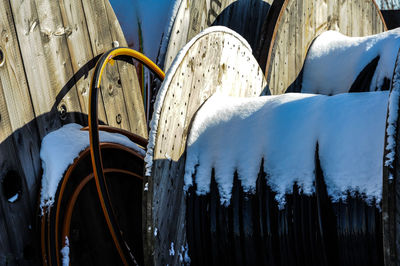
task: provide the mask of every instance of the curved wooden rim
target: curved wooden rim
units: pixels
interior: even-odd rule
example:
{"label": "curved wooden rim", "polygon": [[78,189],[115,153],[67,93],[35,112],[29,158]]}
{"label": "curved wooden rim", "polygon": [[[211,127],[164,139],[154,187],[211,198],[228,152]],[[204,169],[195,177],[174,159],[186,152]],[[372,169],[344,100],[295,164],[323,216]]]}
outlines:
{"label": "curved wooden rim", "polygon": [[[268,73],[271,61],[272,50],[274,46],[275,41],[279,26],[286,9],[287,6],[290,0],[285,0],[282,6],[277,20],[274,29],[269,48],[266,66],[265,71],[265,77],[268,81],[269,75],[269,73]],[[387,31],[387,26],[380,10],[375,1],[376,0],[372,0],[373,3],[384,26],[384,30]]]}
{"label": "curved wooden rim", "polygon": [[285,0],[282,6],[277,20],[275,24],[273,33],[270,44],[269,45],[269,49],[268,53],[266,66],[265,71],[265,78],[268,79],[269,73],[268,73],[271,57],[273,45],[275,42],[276,37],[278,29],[278,27],[280,24],[282,17],[290,0]]}
{"label": "curved wooden rim", "polygon": [[377,12],[378,10],[378,15],[379,15],[383,23],[384,27],[384,31],[387,31],[388,29],[382,13],[378,5],[377,5],[375,0],[372,0],[373,3],[376,8]]}

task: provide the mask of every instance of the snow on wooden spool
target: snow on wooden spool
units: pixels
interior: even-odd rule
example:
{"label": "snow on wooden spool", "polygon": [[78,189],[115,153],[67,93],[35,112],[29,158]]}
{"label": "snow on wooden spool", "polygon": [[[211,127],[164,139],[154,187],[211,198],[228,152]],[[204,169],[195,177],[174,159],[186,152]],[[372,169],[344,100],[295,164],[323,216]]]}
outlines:
{"label": "snow on wooden spool", "polygon": [[[68,258],[72,265],[98,265],[102,264],[111,265],[122,260],[110,234],[97,194],[90,154],[89,141],[89,134],[76,124],[70,124],[46,136],[44,140],[43,157],[45,168],[45,173],[41,196],[41,225],[40,236],[43,265],[59,265],[67,259],[63,251],[67,245],[68,251]],[[144,152],[141,147],[134,144],[132,140],[141,140],[135,135],[128,135],[130,140],[119,135],[101,131],[102,141],[100,145],[103,157],[103,169],[107,179],[107,184],[114,210],[118,215],[119,229],[124,232],[124,240],[138,263],[143,266],[142,229],[142,181]],[[52,147],[57,141],[74,148],[65,150],[68,156],[57,158],[61,148]],[[66,132],[76,137],[68,140],[62,139]],[[145,146],[147,140],[143,139],[139,144]],[[69,167],[67,162],[73,159],[73,163]]]}
{"label": "snow on wooden spool", "polygon": [[185,187],[187,192],[186,231],[190,256],[194,265],[383,265],[381,214],[378,204],[381,198],[383,145],[388,92],[374,92],[361,94],[342,94],[335,96],[296,94],[288,94],[245,99],[215,95],[207,100],[197,112],[192,122],[186,146]]}
{"label": "snow on wooden spool", "polygon": [[263,35],[261,34],[264,23],[267,19],[268,11],[273,0],[212,0],[210,1],[181,1],[175,18],[174,23],[170,32],[169,41],[164,61],[164,71],[168,70],[179,50],[191,39],[200,32],[209,27],[219,25],[228,27],[240,34],[247,40],[252,48],[257,60],[258,60],[259,44]]}
{"label": "snow on wooden spool", "polygon": [[[0,0],[0,9],[0,108],[0,182],[10,184],[8,179],[20,180],[13,183],[16,187],[6,185],[4,189],[13,188],[6,193],[0,193],[0,264],[32,264],[35,259],[36,244],[34,242],[34,221],[41,174],[41,164],[39,156],[41,139],[48,133],[68,122],[87,123],[87,110],[89,83],[98,55],[110,49],[115,45],[127,46],[123,33],[108,0],[25,1],[16,1]],[[117,63],[114,67],[109,69],[103,78],[102,102],[100,106],[100,120],[110,125],[126,129],[145,137],[147,136],[146,124],[138,80],[133,66]],[[9,202],[17,193],[19,198],[13,202]]]}
{"label": "snow on wooden spool", "polygon": [[143,198],[145,235],[144,242],[145,264],[166,265],[175,265],[179,264],[187,251],[185,220],[186,205],[183,190],[183,174],[185,162],[185,152],[186,140],[191,121],[197,110],[210,96],[216,92],[234,96],[248,97],[261,95],[266,85],[263,74],[252,54],[248,43],[236,33],[224,27],[211,27],[194,38],[182,49],[167,73],[157,98],[152,121],[147,154],[145,159],[146,163],[145,189]]}
{"label": "snow on wooden spool", "polygon": [[373,0],[357,0],[353,1],[323,0],[314,1],[292,0],[285,0],[281,5],[280,12],[273,33],[271,41],[266,48],[269,49],[266,64],[265,72],[266,78],[272,94],[279,94],[284,93],[289,86],[294,82],[300,73],[309,48],[315,37],[327,30],[336,30],[348,36],[363,36],[370,35],[382,32],[386,30],[386,26],[381,13]]}

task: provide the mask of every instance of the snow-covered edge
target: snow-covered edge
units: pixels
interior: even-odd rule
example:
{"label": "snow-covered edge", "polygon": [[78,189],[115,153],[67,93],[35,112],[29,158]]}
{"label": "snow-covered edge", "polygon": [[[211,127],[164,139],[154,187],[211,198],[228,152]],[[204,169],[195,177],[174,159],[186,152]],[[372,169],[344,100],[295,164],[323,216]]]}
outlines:
{"label": "snow-covered edge", "polygon": [[62,256],[62,265],[65,266],[69,266],[70,260],[69,255],[70,251],[69,244],[69,240],[67,236],[65,238],[65,245],[61,250],[60,252]]}
{"label": "snow-covered edge", "polygon": [[179,261],[180,263],[184,263],[184,265],[190,265],[191,261],[191,260],[188,253],[189,253],[189,250],[187,242],[184,247],[182,244],[181,249],[178,253],[179,257]]}
{"label": "snow-covered edge", "polygon": [[171,11],[170,12],[169,16],[170,20],[169,21],[166,25],[163,33],[163,37],[159,53],[159,57],[157,61],[157,64],[164,64],[165,59],[165,55],[167,51],[168,46],[171,33],[172,30],[176,20],[177,14],[183,2],[183,0],[176,0]]}
{"label": "snow-covered edge", "polygon": [[[395,155],[396,142],[397,124],[399,109],[400,85],[400,49],[397,56],[395,68],[392,81],[392,90],[390,93],[388,107],[387,130],[386,128],[387,138],[387,144],[385,148],[387,152],[385,161],[384,165],[390,169],[393,169],[393,163]],[[393,178],[392,174],[389,171],[389,180],[392,180]]]}
{"label": "snow-covered edge", "polygon": [[[43,172],[41,183],[40,202],[41,214],[43,215],[47,208],[51,207],[54,203],[54,197],[66,171],[83,150],[84,150],[90,146],[89,132],[81,130],[82,126],[75,123],[71,123],[65,125],[58,129],[51,132],[44,137],[41,144],[40,156]],[[50,169],[46,163],[49,163],[48,159],[54,156],[47,156],[50,154],[57,156],[53,148],[53,141],[56,140],[62,142],[65,138],[63,134],[68,133],[72,133],[77,132],[79,138],[74,143],[75,148],[67,152],[69,157],[67,162],[65,158],[61,159],[61,167],[58,166],[52,169],[51,174],[48,173]],[[99,131],[100,142],[107,142],[119,144],[131,148],[143,156],[145,155],[145,151],[135,143],[131,141],[128,137],[118,133],[112,133],[104,131]],[[54,176],[54,169],[57,169],[56,173]],[[85,134],[85,139],[81,138]],[[71,143],[71,138],[67,140]],[[49,166],[52,163],[51,160]],[[48,150],[50,146],[52,147]]]}
{"label": "snow-covered edge", "polygon": [[187,43],[179,52],[172,63],[166,74],[165,78],[159,91],[154,106],[154,110],[152,119],[150,125],[149,142],[148,142],[146,155],[144,160],[145,162],[145,176],[151,176],[152,167],[153,163],[153,158],[154,150],[158,127],[158,123],[163,103],[170,84],[174,76],[177,69],[185,57],[188,51],[196,42],[198,40],[208,34],[217,32],[221,32],[233,35],[235,37],[244,44],[247,49],[251,52],[253,52],[248,42],[240,35],[234,31],[226,27],[222,26],[214,26],[206,29],[198,34]]}

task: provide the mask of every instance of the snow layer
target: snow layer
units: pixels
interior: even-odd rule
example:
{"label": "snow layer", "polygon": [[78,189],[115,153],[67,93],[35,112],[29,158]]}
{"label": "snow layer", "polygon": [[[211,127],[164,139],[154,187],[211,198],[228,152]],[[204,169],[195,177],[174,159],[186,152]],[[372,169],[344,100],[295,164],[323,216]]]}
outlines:
{"label": "snow layer", "polygon": [[206,35],[213,32],[224,32],[232,35],[239,39],[245,47],[251,51],[251,47],[245,39],[237,33],[224,26],[214,26],[206,29],[197,35],[192,39],[180,50],[167,72],[165,78],[159,91],[157,95],[156,101],[154,104],[154,110],[150,124],[149,140],[145,159],[146,167],[145,176],[151,176],[151,170],[153,163],[153,156],[158,127],[158,123],[160,116],[163,103],[169,87],[172,80],[176,71],[185,57],[188,51],[193,45],[197,40]]}
{"label": "snow layer", "polygon": [[209,99],[198,112],[194,120],[187,143],[185,174],[185,190],[192,186],[194,175],[197,188],[196,193],[202,196],[210,191],[211,172],[214,167],[222,205],[228,205],[231,197],[234,172],[237,171],[242,186],[245,192],[254,192],[261,163],[264,158],[264,171],[268,174],[267,183],[277,194],[276,199],[281,207],[285,206],[284,193],[292,193],[293,183],[297,183],[305,194],[310,194],[314,191],[315,169],[315,150],[318,142],[320,161],[329,194],[334,201],[346,198],[346,191],[358,191],[366,194],[368,200],[375,198],[380,202],[386,112],[389,92],[375,92],[371,93],[343,94],[330,97],[322,95],[302,94],[290,94],[252,98],[240,98],[226,97],[216,94]]}
{"label": "snow layer", "polygon": [[[72,123],[66,125],[59,129],[50,133],[43,138],[41,147],[40,156],[42,163],[43,172],[41,192],[41,208],[51,206],[54,202],[54,197],[58,187],[58,185],[69,165],[71,165],[76,157],[78,157],[79,153],[89,146],[89,132],[80,130],[83,126]],[[145,154],[143,150],[134,143],[130,141],[127,137],[120,134],[111,133],[100,131],[100,142],[106,142],[117,143],[133,149],[143,155]]]}
{"label": "snow layer", "polygon": [[69,241],[68,237],[65,237],[65,246],[61,249],[62,261],[62,265],[65,266],[69,266],[70,261],[69,254],[70,250],[69,245]]}
{"label": "snow layer", "polygon": [[172,241],[171,244],[169,251],[169,254],[170,256],[174,256],[175,255],[174,244]]}
{"label": "snow layer", "polygon": [[9,198],[8,197],[8,202],[13,203],[19,198],[19,193],[16,193],[15,195]]}
{"label": "snow layer", "polygon": [[189,251],[188,245],[186,242],[185,246],[181,246],[181,250],[179,252],[179,259],[180,263],[184,263],[188,265],[190,265],[191,260],[188,253]]}
{"label": "snow layer", "polygon": [[369,90],[373,91],[382,86],[385,78],[391,80],[397,53],[400,47],[400,28],[375,35],[364,37],[349,37],[335,31],[328,31],[321,34],[313,43],[308,52],[304,65],[304,69],[302,87],[302,92],[315,93],[329,95],[348,92],[359,74],[373,59],[379,55],[380,59],[373,77]]}

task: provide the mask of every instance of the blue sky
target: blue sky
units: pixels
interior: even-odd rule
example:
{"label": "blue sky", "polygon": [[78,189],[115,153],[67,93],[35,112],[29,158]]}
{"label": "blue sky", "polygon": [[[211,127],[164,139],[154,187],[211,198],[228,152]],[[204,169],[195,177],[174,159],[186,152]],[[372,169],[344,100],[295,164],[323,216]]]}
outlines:
{"label": "blue sky", "polygon": [[154,61],[157,55],[158,49],[162,34],[169,20],[169,16],[174,2],[174,0],[109,0],[117,16],[123,30],[128,43],[134,42],[134,48],[137,49],[138,35],[137,18],[139,18],[142,23],[143,36],[144,40],[144,51],[147,56]]}

